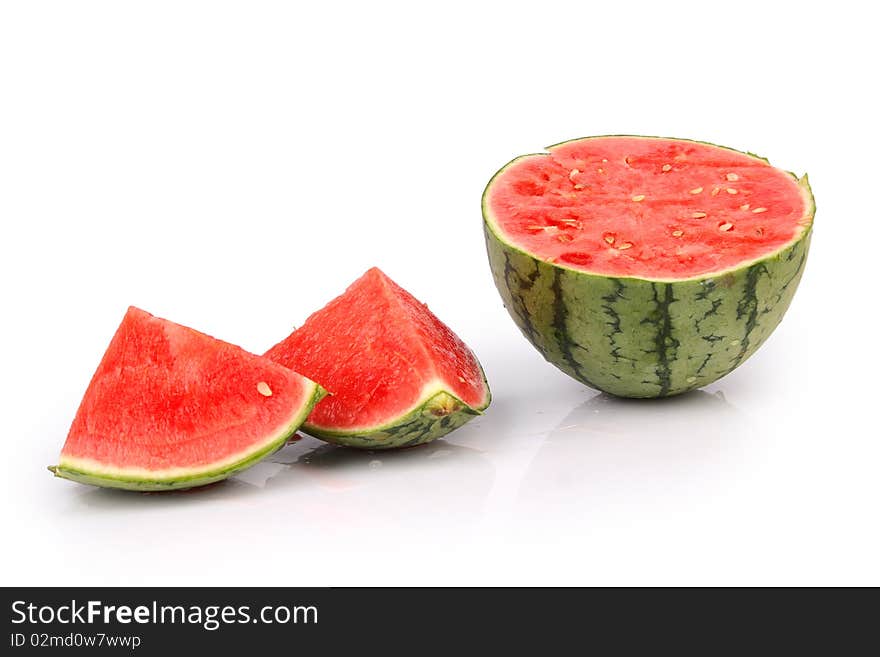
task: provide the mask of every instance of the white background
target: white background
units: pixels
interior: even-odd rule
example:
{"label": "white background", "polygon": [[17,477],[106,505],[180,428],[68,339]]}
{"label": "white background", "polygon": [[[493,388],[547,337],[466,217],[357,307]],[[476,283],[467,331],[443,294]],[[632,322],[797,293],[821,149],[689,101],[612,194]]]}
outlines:
{"label": "white background", "polygon": [[[877,401],[878,88],[876,23],[858,3],[552,2],[501,3],[5,2],[0,9],[0,263],[2,298],[3,493],[0,580],[3,584],[880,584]],[[660,134],[702,139],[762,154],[783,168],[810,175],[818,205],[812,254],[790,312],[767,344],[736,372],[701,392],[659,402],[623,401],[596,394],[546,364],[519,334],[499,302],[485,257],[479,203],[484,183],[508,159],[569,138],[606,133]],[[308,437],[225,484],[187,493],[147,496],[100,490],[53,479],[44,466],[55,462],[83,390],[129,303],[261,353],[373,264],[425,301],[468,342],[483,362],[496,398],[488,413],[440,442],[401,453],[373,454],[329,448]]]}

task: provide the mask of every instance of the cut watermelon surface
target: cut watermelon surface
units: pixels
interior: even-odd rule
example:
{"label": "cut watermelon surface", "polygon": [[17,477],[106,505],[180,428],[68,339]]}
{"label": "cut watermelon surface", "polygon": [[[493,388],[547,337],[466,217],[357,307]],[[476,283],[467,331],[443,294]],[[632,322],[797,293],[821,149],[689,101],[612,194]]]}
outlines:
{"label": "cut watermelon surface", "polygon": [[490,404],[490,392],[478,360],[465,343],[421,303],[377,268],[373,268],[352,284],[343,294],[309,317],[304,325],[266,353],[267,357],[320,382],[331,393],[317,405],[303,426],[306,432],[330,442],[358,447],[380,449],[420,444],[444,435],[480,413]]}
{"label": "cut watermelon surface", "polygon": [[486,202],[488,217],[500,235],[528,253],[569,268],[609,276],[663,280],[688,278],[719,272],[768,255],[795,241],[810,225],[812,201],[807,189],[794,176],[769,165],[766,160],[725,148],[692,141],[634,137],[603,137],[567,142],[550,148],[547,153],[520,157],[502,170],[493,181]]}
{"label": "cut watermelon surface", "polygon": [[763,158],[702,142],[651,137],[613,136],[578,139],[553,146],[543,153],[521,156],[508,163],[491,179],[483,195],[484,228],[493,275],[504,303],[519,328],[548,361],[587,385],[622,397],[664,397],[703,386],[729,373],[753,354],[780,322],[800,281],[808,250],[815,207],[808,181],[772,166]]}
{"label": "cut watermelon surface", "polygon": [[194,330],[154,316],[133,306],[127,311],[89,385],[71,427],[57,467],[51,468],[58,477],[100,486],[147,491],[194,487],[219,481],[243,469],[283,446],[298,428],[324,392],[316,383],[274,362]]}

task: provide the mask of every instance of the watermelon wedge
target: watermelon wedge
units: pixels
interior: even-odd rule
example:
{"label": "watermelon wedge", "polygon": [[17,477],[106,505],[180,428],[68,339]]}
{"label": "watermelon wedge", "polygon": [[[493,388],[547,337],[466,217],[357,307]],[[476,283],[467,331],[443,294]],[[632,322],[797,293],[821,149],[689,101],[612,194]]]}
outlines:
{"label": "watermelon wedge", "polygon": [[126,313],[90,383],[71,426],[58,466],[49,468],[56,476],[91,485],[142,491],[158,491],[194,487],[219,481],[253,464],[285,444],[325,392],[316,383],[276,363],[199,332],[131,307]]}
{"label": "watermelon wedge", "polygon": [[689,140],[627,136],[581,138],[550,147],[547,152],[518,157],[503,167],[489,182],[482,199],[484,229],[494,281],[510,314],[525,336],[547,360],[586,385],[623,397],[665,397],[703,386],[726,375],[752,355],[777,326],[790,303],[801,278],[808,251],[815,206],[808,181],[771,166],[765,159],[719,146]]}
{"label": "watermelon wedge", "polygon": [[483,411],[490,403],[490,391],[477,358],[461,339],[422,304],[378,269],[372,268],[350,286],[343,294],[309,317],[304,325],[268,351],[266,357],[320,382],[331,393],[315,407],[304,426],[306,432],[325,441],[358,448],[383,449],[422,444],[449,433]]}

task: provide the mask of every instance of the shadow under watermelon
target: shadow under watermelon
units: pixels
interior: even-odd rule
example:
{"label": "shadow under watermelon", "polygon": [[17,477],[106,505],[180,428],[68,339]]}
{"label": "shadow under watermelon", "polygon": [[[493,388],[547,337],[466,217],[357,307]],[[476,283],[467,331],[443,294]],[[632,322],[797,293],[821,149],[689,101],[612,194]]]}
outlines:
{"label": "shadow under watermelon", "polygon": [[324,528],[364,526],[409,529],[417,527],[436,528],[447,524],[468,523],[480,517],[484,502],[494,484],[495,468],[482,451],[440,439],[430,443],[407,449],[382,451],[357,450],[314,441],[280,451],[270,459],[283,468],[265,482],[266,491],[280,491],[289,496],[301,519],[307,524],[317,524]]}
{"label": "shadow under watermelon", "polygon": [[254,503],[255,496],[271,497],[281,493],[309,503],[321,503],[332,496],[335,505],[351,505],[353,513],[362,511],[360,500],[347,500],[350,491],[359,491],[358,496],[382,495],[391,501],[391,507],[400,510],[411,505],[439,504],[445,507],[478,508],[492,486],[495,469],[479,450],[448,442],[442,439],[412,448],[386,451],[365,451],[331,445],[307,436],[299,437],[271,456],[227,480],[196,488],[163,492],[142,493],[94,487],[78,487],[78,494],[72,498],[73,510],[140,511],[166,507],[177,508],[220,501]]}
{"label": "shadow under watermelon", "polygon": [[89,487],[82,490],[74,500],[75,506],[84,506],[92,510],[115,511],[119,510],[136,511],[140,509],[154,509],[158,507],[180,507],[192,504],[205,504],[209,502],[234,498],[259,492],[258,488],[233,478],[200,487],[162,492],[141,492],[120,490],[107,488]]}
{"label": "shadow under watermelon", "polygon": [[689,505],[695,493],[700,496],[723,495],[725,486],[737,479],[745,440],[755,433],[747,417],[726,401],[722,392],[695,391],[676,397],[657,400],[628,400],[600,393],[573,410],[546,436],[522,478],[515,505],[520,516],[533,516],[538,523],[591,526],[637,519],[642,513],[675,512]]}

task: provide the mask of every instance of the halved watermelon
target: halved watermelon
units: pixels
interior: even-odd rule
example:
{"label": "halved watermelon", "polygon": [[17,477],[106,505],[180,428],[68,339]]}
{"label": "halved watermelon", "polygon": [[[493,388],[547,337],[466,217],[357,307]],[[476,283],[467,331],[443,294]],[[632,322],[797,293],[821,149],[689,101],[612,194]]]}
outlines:
{"label": "halved watermelon", "polygon": [[352,284],[343,294],[309,317],[303,326],[268,351],[265,356],[318,381],[331,393],[315,407],[304,426],[306,432],[329,442],[361,448],[382,449],[422,444],[446,434],[482,412],[490,403],[490,392],[478,360],[469,348],[423,304],[374,267]]}
{"label": "halved watermelon", "polygon": [[678,139],[625,136],[582,138],[550,147],[547,152],[518,157],[503,167],[490,181],[483,196],[484,226],[492,272],[505,305],[522,332],[547,360],[581,382],[616,395],[631,397],[664,397],[697,388],[726,375],[756,351],[780,321],[798,285],[807,255],[815,206],[808,181],[771,166],[764,158],[705,143]]}
{"label": "halved watermelon", "polygon": [[188,488],[220,481],[262,459],[285,444],[325,392],[316,383],[276,363],[199,332],[131,307],[126,313],[90,383],[74,419],[57,466],[50,468],[56,476],[98,486],[145,491]]}

